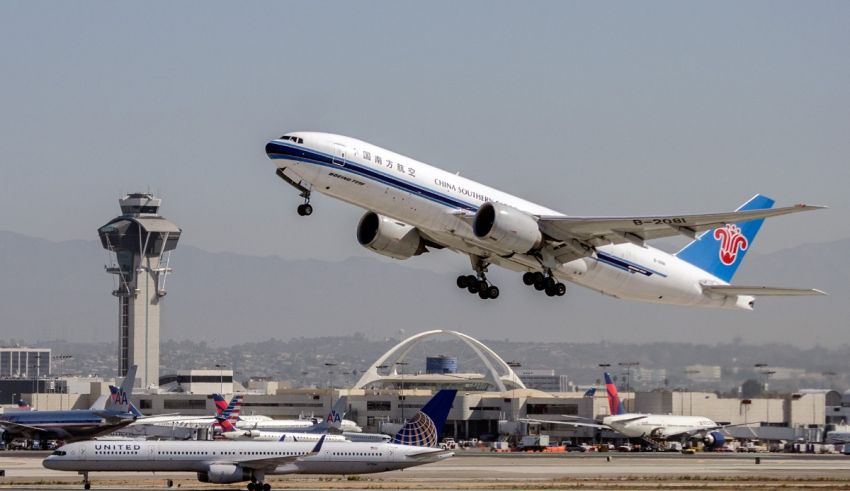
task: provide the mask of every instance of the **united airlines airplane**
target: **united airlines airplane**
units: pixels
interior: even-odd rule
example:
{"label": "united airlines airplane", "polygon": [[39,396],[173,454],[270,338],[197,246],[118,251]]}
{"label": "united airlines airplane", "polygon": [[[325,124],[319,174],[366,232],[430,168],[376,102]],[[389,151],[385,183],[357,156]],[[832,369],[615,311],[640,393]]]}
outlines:
{"label": "united airlines airplane", "polygon": [[[266,144],[266,154],[275,162],[277,175],[298,190],[305,201],[297,207],[300,216],[312,215],[311,197],[315,191],[366,209],[356,229],[358,243],[377,253],[396,259],[407,259],[434,249],[446,248],[469,256],[474,273],[457,277],[457,286],[484,299],[497,298],[500,290],[487,280],[486,273],[491,263],[521,273],[524,283],[552,297],[565,295],[566,280],[614,297],[646,302],[706,307],[752,309],[755,295],[818,295],[820,290],[729,285],[732,278],[765,218],[822,208],[806,204],[772,209],[774,200],[758,194],[734,211],[726,213],[607,217],[568,216],[366,142],[341,135],[311,132],[292,132]],[[648,240],[681,235],[694,240],[675,255],[648,246]]]}
{"label": "united airlines airplane", "polygon": [[64,445],[43,460],[43,466],[49,469],[73,471],[83,474],[83,489],[90,489],[89,473],[95,471],[173,471],[196,472],[199,481],[223,484],[251,481],[247,487],[249,491],[270,491],[271,485],[265,482],[265,476],[281,474],[351,474],[374,473],[402,469],[439,461],[452,456],[453,452],[436,448],[457,390],[441,390],[411,419],[406,422],[391,443],[375,442],[330,441],[330,435],[321,435],[316,442],[291,440],[287,437],[275,442],[259,441],[86,441]]}

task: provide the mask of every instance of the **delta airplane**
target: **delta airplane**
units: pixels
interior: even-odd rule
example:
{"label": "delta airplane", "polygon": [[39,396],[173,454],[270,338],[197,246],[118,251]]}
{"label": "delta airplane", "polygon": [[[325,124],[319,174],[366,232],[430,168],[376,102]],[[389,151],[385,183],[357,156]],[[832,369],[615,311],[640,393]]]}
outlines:
{"label": "delta airplane", "polygon": [[713,449],[721,447],[725,442],[725,437],[719,430],[731,425],[719,425],[709,418],[697,416],[626,413],[616,387],[609,373],[605,372],[604,376],[606,385],[610,415],[602,418],[601,424],[577,422],[542,420],[524,420],[533,422],[563,424],[572,426],[591,427],[615,431],[629,438],[640,438],[648,440],[654,445],[658,445],[659,440],[665,440],[683,438],[700,438],[707,449]]}
{"label": "delta airplane", "polygon": [[119,390],[110,397],[103,396],[87,410],[35,411],[21,411],[0,415],[0,427],[3,431],[2,439],[7,443],[16,438],[26,438],[32,440],[47,440],[51,439],[69,441],[91,438],[110,433],[131,424],[139,418],[128,409],[130,405],[127,394],[132,390],[137,366],[134,365],[128,370]]}
{"label": "delta airplane", "polygon": [[74,471],[82,473],[84,489],[90,489],[89,471],[173,471],[196,472],[199,481],[224,484],[249,481],[248,491],[269,491],[272,487],[264,481],[266,475],[290,474],[362,474],[402,469],[438,461],[452,456],[454,452],[435,448],[456,393],[452,391],[441,391],[433,404],[425,407],[401,429],[393,443],[373,442],[327,442],[328,436],[321,436],[316,443],[284,440],[275,442],[253,441],[150,441],[128,442],[87,441],[64,445],[42,461],[45,468],[57,470]]}
{"label": "delta airplane", "polygon": [[[297,207],[300,216],[312,215],[311,197],[315,191],[366,209],[356,229],[357,242],[374,252],[396,259],[407,259],[434,249],[446,248],[469,256],[475,275],[460,275],[456,284],[483,299],[499,297],[499,289],[485,278],[489,265],[494,264],[523,274],[523,282],[552,297],[564,295],[566,287],[562,281],[569,281],[614,297],[654,303],[751,310],[757,295],[818,295],[819,290],[729,285],[732,278],[765,218],[822,208],[805,204],[773,209],[774,200],[758,194],[732,213],[605,217],[568,216],[366,142],[345,136],[313,132],[291,132],[266,144],[266,155],[275,162],[277,175],[299,191],[305,202]],[[648,240],[683,235],[694,240],[675,255],[648,246]]]}

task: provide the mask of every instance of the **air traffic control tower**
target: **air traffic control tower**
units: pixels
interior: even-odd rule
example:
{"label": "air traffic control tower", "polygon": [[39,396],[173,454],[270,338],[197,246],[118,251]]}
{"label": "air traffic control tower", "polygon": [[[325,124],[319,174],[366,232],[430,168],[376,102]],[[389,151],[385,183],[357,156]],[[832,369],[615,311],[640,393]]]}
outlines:
{"label": "air traffic control tower", "polygon": [[176,248],[181,232],[179,227],[157,214],[162,200],[146,193],[132,193],[119,200],[122,215],[113,219],[98,229],[103,248],[115,254],[110,256],[110,263],[105,269],[116,277],[116,289],[112,292],[119,300],[118,316],[119,336],[119,375],[123,377],[131,365],[138,365],[137,377],[135,386],[145,388],[159,383],[160,314],[160,302],[166,294],[165,282],[169,269],[170,252]]}

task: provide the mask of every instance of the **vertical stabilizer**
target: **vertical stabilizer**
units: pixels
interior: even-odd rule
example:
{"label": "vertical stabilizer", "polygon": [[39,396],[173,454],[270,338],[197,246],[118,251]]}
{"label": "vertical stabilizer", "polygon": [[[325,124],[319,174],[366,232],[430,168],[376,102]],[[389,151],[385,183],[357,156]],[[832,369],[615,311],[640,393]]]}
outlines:
{"label": "vertical stabilizer", "polygon": [[[707,231],[678,252],[677,257],[729,283],[747,252],[752,247],[752,243],[762,224],[765,219],[758,219],[749,221],[730,224]],[[741,211],[765,209],[771,208],[774,203],[773,199],[760,195],[756,195],[735,211]]]}
{"label": "vertical stabilizer", "polygon": [[617,388],[612,379],[611,375],[605,371],[604,376],[608,399],[610,415],[616,415],[625,414],[625,410],[619,396]]}
{"label": "vertical stabilizer", "polygon": [[392,440],[392,443],[407,445],[429,447],[437,447],[443,428],[458,390],[452,389],[444,389],[437,392],[419,412],[411,419],[407,420]]}
{"label": "vertical stabilizer", "polygon": [[106,410],[125,413],[130,411],[130,404],[129,397],[132,393],[132,389],[135,381],[137,366],[133,364],[127,371],[125,377],[120,386],[114,390],[110,389],[111,394],[105,405]]}

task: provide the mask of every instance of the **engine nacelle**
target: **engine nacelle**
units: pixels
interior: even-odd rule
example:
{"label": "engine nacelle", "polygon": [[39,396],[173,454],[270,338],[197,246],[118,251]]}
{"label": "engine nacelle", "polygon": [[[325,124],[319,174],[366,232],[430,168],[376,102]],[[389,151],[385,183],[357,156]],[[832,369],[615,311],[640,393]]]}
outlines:
{"label": "engine nacelle", "polygon": [[723,446],[725,442],[725,438],[723,434],[717,431],[713,431],[706,434],[703,438],[703,442],[706,448],[711,450],[719,448]]}
{"label": "engine nacelle", "polygon": [[526,253],[539,247],[542,243],[543,238],[536,220],[526,213],[501,203],[487,202],[482,205],[476,213],[473,222],[473,231],[476,237],[490,244],[496,250],[512,253]]}
{"label": "engine nacelle", "polygon": [[361,219],[358,225],[356,234],[358,242],[364,247],[382,255],[402,260],[426,252],[425,245],[417,229],[412,226],[372,212],[367,212]]}
{"label": "engine nacelle", "polygon": [[200,482],[222,484],[233,483],[247,481],[251,479],[251,473],[247,470],[232,464],[211,464],[207,472],[198,472],[197,477]]}

